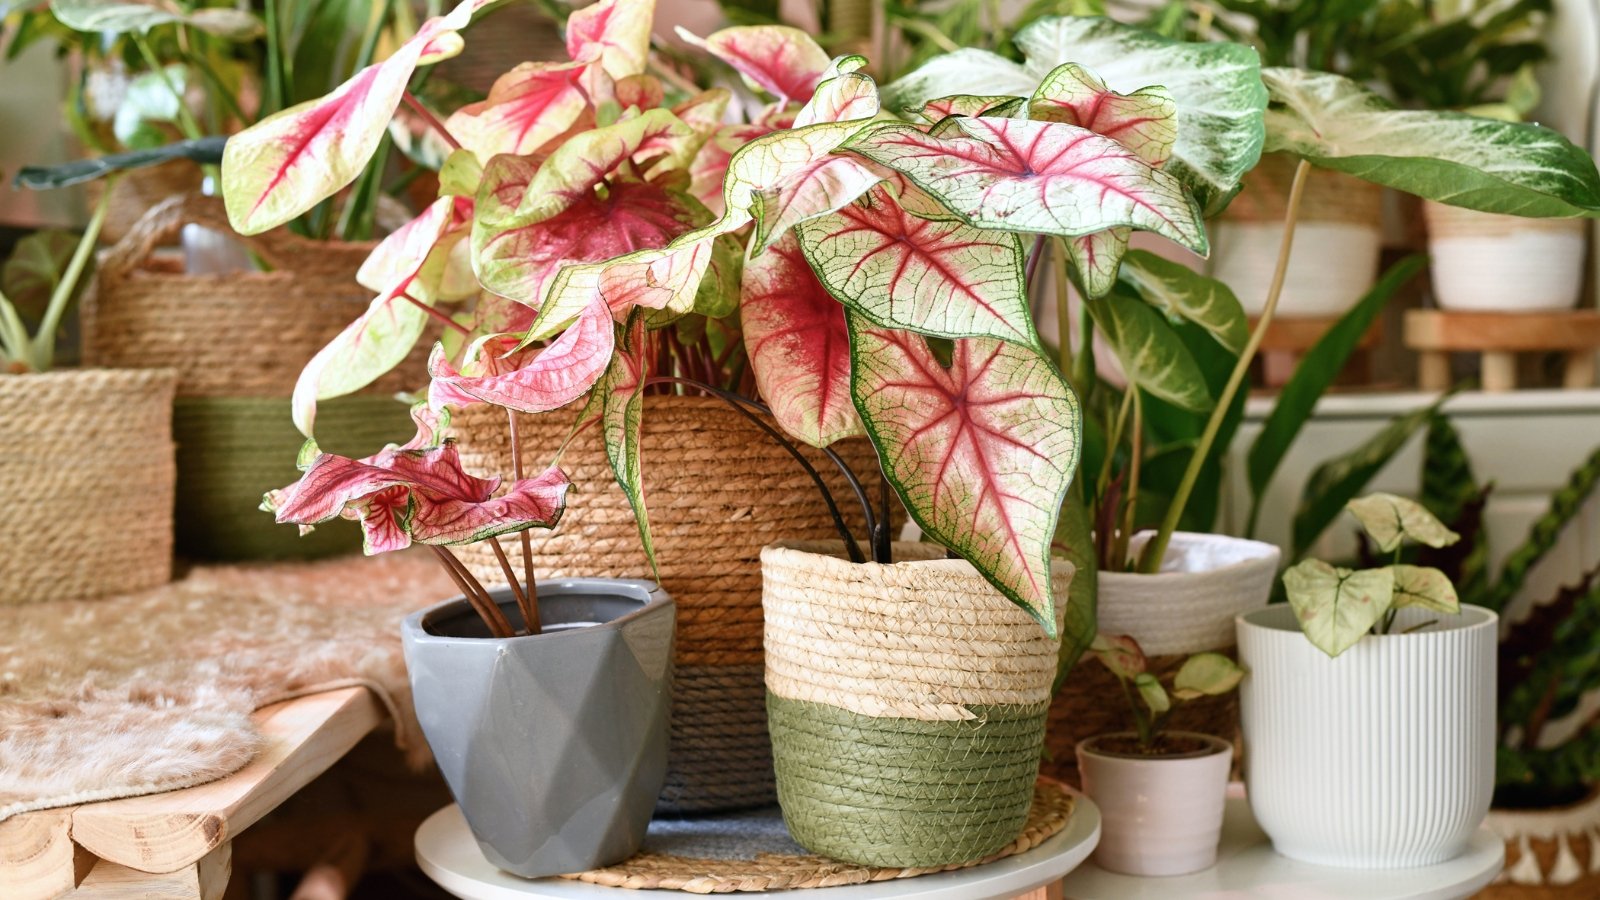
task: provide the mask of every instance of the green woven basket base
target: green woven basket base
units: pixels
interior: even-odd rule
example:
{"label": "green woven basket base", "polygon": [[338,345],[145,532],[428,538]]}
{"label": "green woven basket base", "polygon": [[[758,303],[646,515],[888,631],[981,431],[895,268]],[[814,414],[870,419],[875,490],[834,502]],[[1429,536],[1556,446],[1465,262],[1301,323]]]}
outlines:
{"label": "green woven basket base", "polygon": [[[289,485],[300,476],[294,462],[305,439],[293,425],[287,398],[180,398],[175,402],[173,428],[177,449],[176,547],[180,555],[206,560],[259,560],[312,559],[359,551],[362,539],[356,523],[340,520],[321,525],[303,538],[294,526],[277,524],[259,508],[264,492]],[[327,452],[356,457],[371,455],[390,442],[404,442],[414,431],[405,404],[385,396],[354,396],[319,403],[316,428],[320,446]]]}
{"label": "green woven basket base", "polygon": [[768,692],[767,703],[779,797],[793,839],[812,852],[859,864],[900,867],[937,866],[985,858],[1014,840],[1027,822],[1045,731],[1047,705],[969,707],[978,718],[961,722],[937,722],[864,716],[832,706],[784,699]]}

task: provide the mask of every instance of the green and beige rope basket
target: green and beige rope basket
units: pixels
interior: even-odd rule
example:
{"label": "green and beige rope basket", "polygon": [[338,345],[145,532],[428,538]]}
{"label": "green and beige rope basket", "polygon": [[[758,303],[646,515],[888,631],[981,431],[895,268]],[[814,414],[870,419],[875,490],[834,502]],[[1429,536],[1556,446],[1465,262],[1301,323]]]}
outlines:
{"label": "green and beige rope basket", "polygon": [[[984,858],[1015,840],[1027,821],[1042,751],[1058,646],[1031,617],[996,591],[966,561],[944,559],[942,548],[926,544],[896,544],[896,564],[852,563],[842,557],[838,542],[794,542],[771,545],[762,552],[767,701],[780,803],[791,836],[810,851],[849,862],[883,866],[940,866]],[[1051,576],[1059,616],[1063,616],[1073,567],[1059,561]]]}

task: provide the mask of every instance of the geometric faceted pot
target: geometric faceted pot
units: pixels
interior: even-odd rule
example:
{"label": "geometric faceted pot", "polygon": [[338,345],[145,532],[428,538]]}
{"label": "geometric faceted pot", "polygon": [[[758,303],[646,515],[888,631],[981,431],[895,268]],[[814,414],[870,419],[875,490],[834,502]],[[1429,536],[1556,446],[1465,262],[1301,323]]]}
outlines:
{"label": "geometric faceted pot", "polygon": [[[417,714],[428,744],[483,853],[498,867],[523,877],[541,877],[611,865],[636,853],[642,841],[665,774],[674,620],[673,600],[647,581],[573,579],[539,583],[537,592],[542,634],[493,639],[466,601],[459,597],[408,617],[401,629]],[[511,623],[523,621],[508,590],[494,596]]]}
{"label": "geometric faceted pot", "polygon": [[[1400,609],[1389,635],[1368,635],[1336,658],[1329,658],[1303,636],[1290,606],[1278,605],[1238,617],[1239,657],[1248,673],[1241,685],[1247,795],[1255,817],[1279,854],[1313,864],[1370,869],[1420,867],[1449,860],[1461,854],[1488,811],[1494,784],[1498,616],[1486,609],[1464,605],[1458,615],[1443,615],[1414,607]],[[1405,630],[1435,622],[1409,634]]]}
{"label": "geometric faceted pot", "polygon": [[1532,312],[1572,309],[1579,300],[1584,267],[1587,226],[1586,219],[1539,219],[1484,213],[1427,201],[1422,205],[1429,232],[1430,271],[1436,302],[1442,310]]}
{"label": "geometric faceted pot", "polygon": [[1097,865],[1110,871],[1143,876],[1175,876],[1209,869],[1216,861],[1233,750],[1231,743],[1215,736],[1184,732],[1163,731],[1165,737],[1182,743],[1169,755],[1145,755],[1105,744],[1119,738],[1123,744],[1136,737],[1131,733],[1104,735],[1079,743],[1077,749],[1084,790],[1102,811],[1103,831],[1093,859]]}
{"label": "geometric faceted pot", "polygon": [[[1026,823],[1035,787],[1058,645],[1031,616],[1000,594],[965,560],[944,559],[943,549],[932,544],[896,544],[894,564],[851,563],[838,541],[781,543],[762,550],[767,699],[779,801],[791,837],[814,853],[854,863],[898,867],[927,867],[970,862],[990,855],[1015,840]],[[1059,620],[1064,613],[1072,565],[1058,561],[1050,578]]]}

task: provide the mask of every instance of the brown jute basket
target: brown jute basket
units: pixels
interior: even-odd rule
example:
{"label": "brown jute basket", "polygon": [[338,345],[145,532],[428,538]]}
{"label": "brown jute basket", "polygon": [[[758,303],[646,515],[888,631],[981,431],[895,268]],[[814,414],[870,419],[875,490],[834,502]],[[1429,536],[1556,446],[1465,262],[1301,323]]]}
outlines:
{"label": "brown jute basket", "polygon": [[1588,900],[1600,896],[1600,791],[1593,791],[1584,799],[1571,805],[1547,809],[1523,810],[1492,809],[1487,823],[1506,843],[1506,864],[1495,882],[1475,896],[1481,900]]}
{"label": "brown jute basket", "polygon": [[130,170],[113,182],[98,180],[87,183],[84,187],[90,208],[97,205],[104,191],[111,190],[111,197],[101,235],[102,241],[113,244],[122,240],[149,210],[171,197],[200,192],[204,175],[194,162],[180,159],[150,167]]}
{"label": "brown jute basket", "polygon": [[[1336,222],[1378,225],[1382,214],[1382,187],[1332,170],[1313,169],[1306,179],[1298,218],[1302,221]],[[1244,176],[1242,191],[1232,200],[1223,215],[1226,219],[1245,222],[1282,222],[1298,159],[1287,153],[1263,154],[1257,166]]]}
{"label": "brown jute basket", "polygon": [[171,415],[176,374],[170,369],[152,370],[76,370],[24,375],[0,375],[0,412],[8,426],[0,431],[0,604],[83,599],[153,587],[171,580],[175,478]]}
{"label": "brown jute basket", "polygon": [[[669,766],[660,809],[672,812],[700,812],[768,804],[776,798],[764,708],[760,550],[778,538],[834,539],[838,536],[815,484],[788,453],[720,399],[650,395],[645,403],[641,449],[645,488],[662,585],[676,600],[678,621]],[[578,435],[560,462],[574,484],[567,511],[555,531],[533,533],[537,577],[651,577],[630,506],[616,484],[596,427]],[[499,407],[479,406],[455,414],[452,424],[464,467],[473,474],[511,476],[507,413]],[[533,474],[547,465],[570,430],[577,412],[561,410],[540,416],[518,416],[527,470]],[[841,475],[820,451],[805,448],[805,455],[823,476],[856,535],[863,535],[860,508]],[[834,445],[875,498],[880,476],[874,450],[865,439],[850,439]],[[459,555],[485,583],[505,581],[491,550],[482,544],[459,548]],[[502,544],[515,561],[519,542],[511,537]]]}

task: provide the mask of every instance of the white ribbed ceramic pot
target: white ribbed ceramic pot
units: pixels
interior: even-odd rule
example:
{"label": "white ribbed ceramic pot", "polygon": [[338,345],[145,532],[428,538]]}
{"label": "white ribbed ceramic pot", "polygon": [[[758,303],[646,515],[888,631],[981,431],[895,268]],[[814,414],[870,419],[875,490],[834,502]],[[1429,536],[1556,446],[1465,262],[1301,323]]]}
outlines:
{"label": "white ribbed ceramic pot", "polygon": [[1230,742],[1217,737],[1187,732],[1168,732],[1173,735],[1194,738],[1207,744],[1206,751],[1179,757],[1138,757],[1105,752],[1097,747],[1100,736],[1079,743],[1076,751],[1085,794],[1094,801],[1102,816],[1102,836],[1094,855],[1095,864],[1107,870],[1137,876],[1174,876],[1200,871],[1215,865],[1233,752]]}
{"label": "white ribbed ceramic pot", "polygon": [[[1460,615],[1444,616],[1416,608],[1401,609],[1392,634],[1366,637],[1337,658],[1329,658],[1303,637],[1289,605],[1276,605],[1238,617],[1239,658],[1249,673],[1240,686],[1247,794],[1255,817],[1281,855],[1313,864],[1372,869],[1413,867],[1443,862],[1460,854],[1489,811],[1494,782],[1497,616],[1484,608],[1464,606]],[[1438,623],[1407,635],[1404,630],[1432,620]]]}
{"label": "white ribbed ceramic pot", "polygon": [[1524,312],[1572,309],[1579,301],[1585,258],[1587,219],[1535,219],[1485,213],[1428,202],[1422,206],[1429,230],[1430,274],[1437,305],[1446,310]]}

